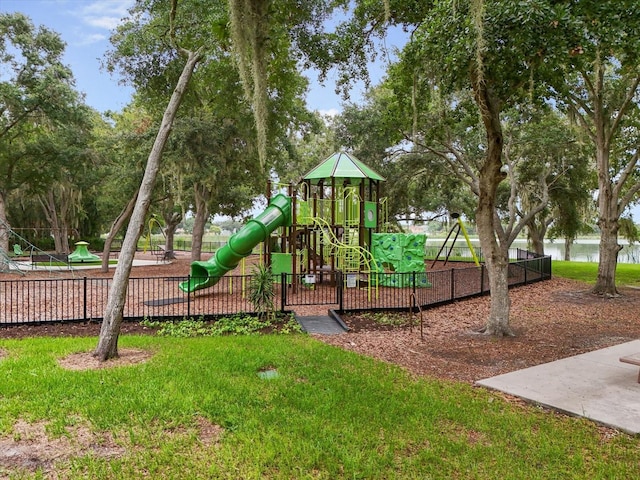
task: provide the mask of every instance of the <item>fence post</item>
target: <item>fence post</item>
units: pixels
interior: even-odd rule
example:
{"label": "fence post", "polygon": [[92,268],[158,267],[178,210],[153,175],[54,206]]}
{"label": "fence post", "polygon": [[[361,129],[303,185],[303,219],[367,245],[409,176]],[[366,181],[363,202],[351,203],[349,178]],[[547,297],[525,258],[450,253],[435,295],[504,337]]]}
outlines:
{"label": "fence post", "polygon": [[483,295],[484,293],[484,284],[485,270],[485,266],[483,263],[481,266],[481,270],[480,289],[480,294]]}
{"label": "fence post", "polygon": [[450,299],[453,300],[454,300],[455,296],[455,269],[453,268],[451,269],[450,290],[451,290],[450,295]]}
{"label": "fence post", "polygon": [[83,321],[86,322],[87,320],[87,281],[88,283],[87,276],[83,277]]}
{"label": "fence post", "polygon": [[551,256],[545,256],[544,258],[545,278],[547,279],[551,279],[552,277],[552,267]]}
{"label": "fence post", "polygon": [[284,313],[287,300],[287,273],[285,272],[281,272],[281,311]]}
{"label": "fence post", "polygon": [[414,271],[415,272],[411,272],[411,274],[413,286],[412,290],[413,294],[412,296],[413,300],[413,304],[411,307],[411,311],[413,312],[415,308],[416,304],[416,272]]}
{"label": "fence post", "polygon": [[[190,319],[191,317],[190,311],[191,301],[191,293],[193,292],[187,292],[187,319]],[[187,281],[187,285],[191,285],[190,279],[191,281],[191,276],[189,273]]]}
{"label": "fence post", "polygon": [[523,262],[524,270],[524,284],[527,285],[528,277],[527,275],[529,267],[529,262],[530,264],[531,260],[526,260]]}
{"label": "fence post", "polygon": [[336,277],[337,300],[338,300],[339,311],[341,314],[344,310],[344,301],[343,297],[344,291],[343,272],[338,270]]}
{"label": "fence post", "polygon": [[413,292],[412,298],[412,302],[411,311],[412,313],[416,311],[417,300],[416,293],[416,271],[412,271],[412,294]]}

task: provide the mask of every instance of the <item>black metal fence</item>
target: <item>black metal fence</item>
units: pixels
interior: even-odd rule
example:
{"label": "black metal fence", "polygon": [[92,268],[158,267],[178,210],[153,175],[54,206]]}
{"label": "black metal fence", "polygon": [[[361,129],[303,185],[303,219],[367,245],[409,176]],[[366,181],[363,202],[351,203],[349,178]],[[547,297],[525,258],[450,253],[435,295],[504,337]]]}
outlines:
{"label": "black metal fence", "polygon": [[[223,240],[218,241],[202,241],[201,252],[213,252],[225,245],[229,241]],[[178,239],[174,241],[174,250],[179,251],[191,251],[192,247],[192,240]]]}
{"label": "black metal fence", "polygon": [[[342,312],[364,310],[388,310],[435,306],[461,299],[489,293],[489,282],[485,266],[461,267],[456,268],[423,272],[344,275],[340,272],[328,272],[318,276],[282,274],[276,277],[276,308],[283,311],[303,305],[327,305]],[[0,326],[67,321],[100,321],[104,313],[111,279],[86,277],[77,279],[16,280],[0,281]],[[123,314],[125,320],[202,317],[208,319],[238,313],[254,313],[254,308],[247,298],[250,275],[227,275],[214,286],[189,294],[182,292],[178,284],[188,281],[189,277],[130,278]],[[535,256],[529,252],[519,251],[516,260],[509,264],[508,277],[509,288],[551,278],[551,258]]]}
{"label": "black metal fence", "polygon": [[[460,268],[422,272],[360,275],[356,285],[350,285],[341,281],[342,291],[338,293],[339,302],[337,309],[341,312],[365,310],[408,310],[418,307],[427,308],[489,293],[489,281],[486,266]],[[510,263],[508,269],[508,288],[551,279],[551,257],[537,257]],[[393,284],[402,285],[402,288],[388,286]]]}
{"label": "black metal fence", "polygon": [[[63,321],[99,321],[103,316],[112,279],[83,277],[79,279],[53,279],[18,281],[0,281],[0,296],[2,303],[0,310],[0,325],[15,325],[31,323],[47,323]],[[166,277],[130,278],[124,307],[123,316],[125,320],[158,319],[201,317],[208,319],[241,312],[254,313],[254,309],[247,297],[247,288],[250,276],[227,275],[215,285],[191,295],[182,292],[179,287],[180,282],[189,281],[190,277]]]}

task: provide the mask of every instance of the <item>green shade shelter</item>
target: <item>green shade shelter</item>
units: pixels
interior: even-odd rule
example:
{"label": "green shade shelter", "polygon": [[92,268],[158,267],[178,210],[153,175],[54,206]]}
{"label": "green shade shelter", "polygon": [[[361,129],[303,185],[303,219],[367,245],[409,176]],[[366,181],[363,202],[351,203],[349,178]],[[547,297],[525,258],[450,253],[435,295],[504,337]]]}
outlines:
{"label": "green shade shelter", "polygon": [[336,152],[330,156],[303,176],[303,180],[315,185],[323,181],[331,178],[340,179],[349,179],[351,184],[359,184],[361,180],[368,179],[376,182],[381,181],[385,181],[386,179],[352,155],[345,152]]}

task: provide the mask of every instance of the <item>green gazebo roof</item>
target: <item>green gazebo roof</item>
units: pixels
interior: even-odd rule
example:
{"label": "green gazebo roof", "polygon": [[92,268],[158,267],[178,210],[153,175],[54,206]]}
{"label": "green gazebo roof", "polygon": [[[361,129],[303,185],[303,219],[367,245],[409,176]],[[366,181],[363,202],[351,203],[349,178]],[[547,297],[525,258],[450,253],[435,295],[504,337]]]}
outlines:
{"label": "green gazebo roof", "polygon": [[386,179],[352,155],[345,152],[336,152],[330,156],[303,176],[303,180],[308,180],[315,185],[321,180],[333,178],[340,179],[350,179],[354,183],[359,183],[363,179],[369,179],[375,181],[385,181]]}

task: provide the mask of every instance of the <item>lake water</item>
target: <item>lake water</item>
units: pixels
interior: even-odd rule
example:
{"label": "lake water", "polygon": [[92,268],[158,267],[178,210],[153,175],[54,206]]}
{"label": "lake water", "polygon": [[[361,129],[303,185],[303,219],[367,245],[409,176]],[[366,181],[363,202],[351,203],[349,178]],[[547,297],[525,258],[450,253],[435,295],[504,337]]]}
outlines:
{"label": "lake water", "polygon": [[[599,262],[599,239],[579,239],[571,246],[571,261]],[[618,243],[624,246],[618,255],[618,263],[640,263],[640,244],[630,245],[626,240],[619,239]],[[545,254],[550,256],[555,260],[564,260],[564,240],[552,242],[545,240]],[[528,249],[526,240],[517,240],[512,244],[512,248]],[[427,238],[427,246],[441,246],[444,239],[431,239]],[[456,246],[462,247],[467,245],[464,239],[458,239]],[[471,239],[471,242],[474,247],[479,247],[479,242],[475,239]]]}

